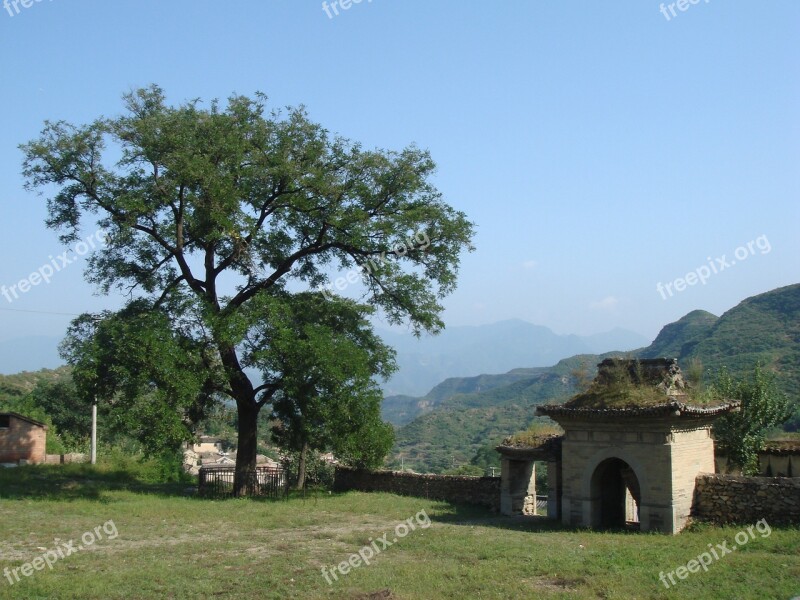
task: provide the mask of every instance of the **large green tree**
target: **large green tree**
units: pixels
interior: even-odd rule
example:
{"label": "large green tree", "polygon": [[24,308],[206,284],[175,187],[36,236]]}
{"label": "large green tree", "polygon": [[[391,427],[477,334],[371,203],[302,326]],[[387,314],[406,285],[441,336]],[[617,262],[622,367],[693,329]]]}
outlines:
{"label": "large green tree", "polygon": [[[392,323],[409,323],[415,332],[440,330],[441,299],[455,288],[460,252],[471,248],[473,227],[464,214],[447,205],[431,182],[435,166],[428,152],[412,147],[397,151],[369,150],[330,133],[310,120],[302,107],[265,113],[265,97],[231,97],[223,108],[215,101],[206,109],[197,101],[170,107],[161,89],[155,86],[125,95],[125,114],[79,126],[61,122],[47,122],[39,138],[23,145],[26,186],[48,195],[49,226],[59,231],[64,244],[76,242],[91,219],[106,232],[106,245],[89,259],[86,277],[106,293],[116,288],[132,296],[131,305],[116,318],[147,320],[141,315],[152,314],[151,339],[188,351],[194,389],[201,396],[212,393],[225,394],[236,402],[239,424],[235,490],[242,492],[246,474],[255,467],[258,413],[281,389],[284,375],[272,372],[264,362],[264,340],[258,336],[263,301],[276,295],[325,285],[333,269],[359,269],[366,298]],[[158,371],[159,350],[143,372]],[[262,371],[262,380],[251,380],[247,367]],[[430,244],[408,243],[422,232]],[[132,382],[158,388],[158,380]],[[162,366],[166,370],[183,362],[175,359]]]}

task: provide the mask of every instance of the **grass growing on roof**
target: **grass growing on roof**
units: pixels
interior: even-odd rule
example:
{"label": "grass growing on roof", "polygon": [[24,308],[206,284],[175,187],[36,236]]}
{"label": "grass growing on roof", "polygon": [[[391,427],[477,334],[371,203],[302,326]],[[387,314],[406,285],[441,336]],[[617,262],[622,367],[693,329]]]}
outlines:
{"label": "grass growing on roof", "polygon": [[502,445],[514,447],[536,447],[548,439],[557,436],[563,435],[564,431],[558,424],[552,423],[542,423],[534,423],[526,430],[515,434],[504,439]]}
{"label": "grass growing on roof", "polygon": [[688,385],[680,395],[671,397],[663,390],[658,388],[656,383],[649,381],[640,373],[641,365],[638,360],[633,361],[633,365],[629,368],[627,360],[614,360],[611,366],[605,370],[603,378],[599,374],[586,391],[579,393],[563,405],[569,408],[605,409],[622,409],[651,407],[663,405],[673,400],[677,400],[683,403],[697,405],[704,405],[708,403],[708,394],[695,393]]}

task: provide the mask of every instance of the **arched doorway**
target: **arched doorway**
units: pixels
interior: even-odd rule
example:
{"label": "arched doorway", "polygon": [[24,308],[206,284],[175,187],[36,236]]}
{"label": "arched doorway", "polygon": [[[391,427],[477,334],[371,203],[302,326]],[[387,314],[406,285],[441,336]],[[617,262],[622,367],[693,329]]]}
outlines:
{"label": "arched doorway", "polygon": [[623,528],[627,526],[638,527],[639,520],[638,509],[641,503],[640,485],[635,473],[628,463],[618,458],[609,458],[602,461],[596,468],[591,479],[591,498],[592,526],[596,528],[613,529]]}

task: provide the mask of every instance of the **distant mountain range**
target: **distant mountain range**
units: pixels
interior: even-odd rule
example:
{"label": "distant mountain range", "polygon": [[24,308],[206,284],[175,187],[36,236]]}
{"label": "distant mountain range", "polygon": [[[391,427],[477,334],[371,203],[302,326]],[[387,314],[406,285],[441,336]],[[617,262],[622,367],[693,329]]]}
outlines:
{"label": "distant mountain range", "polygon": [[[586,375],[593,376],[598,362],[607,357],[624,353],[611,352],[604,354],[582,354],[558,361],[555,365],[547,368],[516,369],[503,374],[446,379],[422,397],[392,396],[384,398],[383,417],[398,426],[396,444],[390,462],[395,467],[401,463],[418,471],[439,472],[453,465],[466,463],[480,450],[490,449],[504,437],[525,428],[535,419],[534,408],[537,404],[565,400],[577,391],[579,370],[587,371]],[[783,390],[797,401],[797,413],[792,422],[800,427],[800,283],[749,298],[719,317],[704,311],[697,310],[664,327],[651,345],[625,354],[646,358],[664,356],[677,358],[684,368],[691,359],[698,359],[706,369],[716,369],[724,365],[736,374],[751,370],[758,361],[779,373],[779,381]]]}
{"label": "distant mountain range", "polygon": [[[601,353],[612,349],[627,350],[641,347],[650,341],[640,335],[620,328],[591,336],[559,335],[546,327],[534,325],[521,320],[510,320],[489,325],[448,328],[437,336],[426,336],[418,340],[413,335],[384,331],[378,332],[385,342],[396,349],[399,371],[384,387],[384,393],[418,396],[424,394],[438,383],[450,377],[466,376],[478,373],[497,373],[520,367],[550,366],[562,358],[582,353]],[[61,340],[57,337],[32,336],[0,343],[0,375],[57,367],[65,363],[58,356],[57,347]],[[250,373],[258,381],[258,373]]]}
{"label": "distant mountain range", "polygon": [[[699,309],[664,327],[650,346],[636,334],[619,329],[597,336],[557,335],[547,328],[520,321],[509,321],[478,327],[453,327],[436,337],[417,340],[409,335],[383,333],[386,342],[397,348],[401,371],[388,387],[393,390],[414,390],[432,381],[425,394],[406,393],[386,396],[383,406],[384,417],[397,426],[397,441],[391,461],[419,471],[441,471],[455,464],[468,462],[479,450],[488,451],[504,437],[527,427],[535,419],[534,406],[546,402],[564,400],[575,393],[580,372],[592,377],[597,363],[607,356],[626,354],[645,358],[663,356],[677,357],[684,368],[692,358],[701,361],[705,368],[715,369],[725,365],[735,372],[749,371],[758,360],[780,374],[780,385],[794,400],[800,398],[800,283],[749,298],[719,317]],[[58,338],[43,336],[0,342],[0,375],[58,367],[62,362],[57,355]],[[0,387],[9,387],[14,381],[27,388],[34,384],[33,376],[51,377],[50,372],[0,380]],[[800,428],[800,405],[792,423]]]}
{"label": "distant mountain range", "polygon": [[578,354],[591,353],[595,354],[615,350],[625,351],[640,348],[651,341],[642,335],[619,328],[592,336],[560,335],[545,327],[518,320],[508,320],[488,325],[449,327],[437,336],[427,336],[417,339],[413,335],[390,332],[379,332],[384,341],[397,350],[398,372],[384,387],[384,394],[412,396],[424,394],[439,382],[451,377],[462,377],[483,373],[502,373],[518,367],[540,367],[553,365],[560,359]]}

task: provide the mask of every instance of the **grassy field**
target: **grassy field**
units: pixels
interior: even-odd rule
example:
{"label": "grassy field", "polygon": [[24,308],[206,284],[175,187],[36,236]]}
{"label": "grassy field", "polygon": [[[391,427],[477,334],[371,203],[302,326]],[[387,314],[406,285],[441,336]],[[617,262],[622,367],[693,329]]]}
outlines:
{"label": "grassy field", "polygon": [[[800,529],[772,528],[770,535],[759,534],[736,550],[666,589],[658,576],[687,563],[715,544],[733,544],[740,527],[695,526],[677,537],[650,534],[602,533],[562,528],[543,519],[497,517],[482,510],[384,494],[319,494],[279,501],[232,500],[210,501],[186,496],[186,484],[147,484],[128,472],[71,465],[0,470],[0,570],[16,568],[19,582],[0,576],[0,598],[99,598],[367,598],[434,599],[594,598],[789,599],[800,595]],[[363,563],[328,583],[321,570],[346,561],[365,546],[373,550],[369,566]],[[48,555],[52,569],[36,559]]]}

